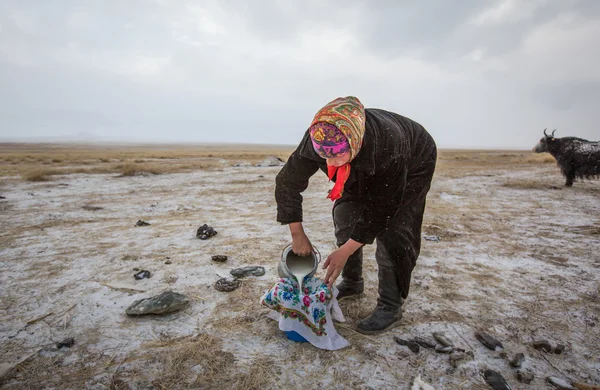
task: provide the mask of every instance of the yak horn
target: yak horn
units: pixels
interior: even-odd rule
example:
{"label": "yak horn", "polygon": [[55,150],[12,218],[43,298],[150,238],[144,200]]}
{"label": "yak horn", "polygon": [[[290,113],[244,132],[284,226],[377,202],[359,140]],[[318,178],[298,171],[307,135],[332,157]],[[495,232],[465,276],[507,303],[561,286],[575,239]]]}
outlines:
{"label": "yak horn", "polygon": [[547,128],[545,128],[543,132],[546,137],[548,137],[547,133],[546,132]]}
{"label": "yak horn", "polygon": [[551,136],[554,137],[554,134],[556,130],[555,128],[552,132]]}

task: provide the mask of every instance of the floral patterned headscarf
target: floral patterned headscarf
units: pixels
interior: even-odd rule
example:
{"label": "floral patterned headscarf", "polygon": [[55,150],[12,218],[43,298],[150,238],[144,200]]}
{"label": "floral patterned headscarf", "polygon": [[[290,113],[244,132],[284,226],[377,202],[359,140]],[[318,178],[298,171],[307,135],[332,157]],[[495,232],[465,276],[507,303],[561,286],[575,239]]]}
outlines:
{"label": "floral patterned headscarf", "polygon": [[[366,120],[364,107],[357,97],[349,96],[344,98],[338,98],[329,103],[318,112],[314,117],[309,130],[314,149],[321,157],[326,159],[350,151],[350,162],[354,159],[359,152],[364,138]],[[350,174],[350,163],[339,167],[328,166],[328,176],[331,181],[336,176],[335,185],[327,196],[333,201],[342,197],[344,185]]]}
{"label": "floral patterned headscarf", "polygon": [[351,153],[351,161],[358,154],[364,137],[365,129],[365,112],[363,104],[355,97],[349,96],[338,98],[329,103],[316,113],[311,124],[311,128],[315,125],[321,123],[327,123],[336,127],[345,137],[349,145]]}

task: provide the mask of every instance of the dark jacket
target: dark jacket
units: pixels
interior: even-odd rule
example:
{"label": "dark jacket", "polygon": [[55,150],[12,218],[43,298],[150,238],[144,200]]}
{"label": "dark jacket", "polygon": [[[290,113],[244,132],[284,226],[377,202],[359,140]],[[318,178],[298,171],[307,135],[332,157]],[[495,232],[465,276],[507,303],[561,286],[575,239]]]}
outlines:
{"label": "dark jacket", "polygon": [[[378,109],[365,109],[366,118],[365,133],[362,146],[357,156],[350,162],[351,172],[345,184],[343,195],[337,202],[341,202],[350,200],[363,202],[365,207],[361,220],[355,225],[351,238],[363,244],[371,244],[379,233],[385,228],[388,221],[405,205],[411,204],[420,196],[419,189],[407,186],[407,177],[411,176],[411,171],[417,171],[424,163],[436,158],[436,143],[420,124],[400,115]],[[301,142],[276,177],[275,197],[277,204],[277,221],[283,224],[303,221],[301,193],[308,187],[310,177],[319,169],[327,174],[326,160],[322,158],[315,152],[307,130]],[[330,202],[323,194],[323,202]]]}

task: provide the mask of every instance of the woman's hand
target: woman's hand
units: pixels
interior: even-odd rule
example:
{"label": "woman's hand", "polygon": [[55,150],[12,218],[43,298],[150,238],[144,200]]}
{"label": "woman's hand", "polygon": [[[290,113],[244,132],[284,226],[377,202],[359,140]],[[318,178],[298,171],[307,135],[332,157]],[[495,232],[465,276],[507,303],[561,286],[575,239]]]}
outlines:
{"label": "woman's hand", "polygon": [[301,256],[307,256],[311,254],[312,249],[312,245],[309,239],[306,234],[302,233],[303,234],[293,235],[292,238],[292,250],[294,254]]}
{"label": "woman's hand", "polygon": [[327,258],[324,264],[323,268],[328,270],[327,271],[324,281],[332,290],[333,284],[341,273],[351,253],[350,253],[342,247],[332,252]]}
{"label": "woman's hand", "polygon": [[353,240],[349,239],[346,243],[336,250],[331,253],[326,260],[323,266],[324,269],[327,269],[327,273],[324,280],[330,289],[332,290],[333,284],[341,273],[349,257],[358,249],[363,246],[363,244]]}
{"label": "woman's hand", "polygon": [[306,234],[305,234],[301,223],[298,222],[290,224],[290,230],[292,238],[292,252],[297,255],[302,256],[307,256],[311,254],[312,250],[312,245],[309,239]]}

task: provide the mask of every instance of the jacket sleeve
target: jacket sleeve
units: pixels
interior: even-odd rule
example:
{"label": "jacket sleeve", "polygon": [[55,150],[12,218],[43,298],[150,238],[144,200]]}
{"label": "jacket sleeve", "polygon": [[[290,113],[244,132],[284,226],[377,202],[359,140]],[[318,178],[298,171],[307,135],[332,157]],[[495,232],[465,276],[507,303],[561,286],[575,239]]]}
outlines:
{"label": "jacket sleeve", "polygon": [[372,178],[368,179],[365,202],[365,207],[359,221],[355,226],[350,236],[355,241],[365,244],[372,244],[375,239],[386,227],[389,222],[394,216],[398,210],[403,198],[406,185],[407,169],[403,159],[397,159],[392,162],[381,174],[376,173]]}
{"label": "jacket sleeve", "polygon": [[307,133],[297,149],[292,154],[277,176],[276,180],[275,197],[277,205],[277,221],[283,225],[295,222],[303,222],[302,203],[303,198],[301,194],[308,186],[309,180],[315,173],[318,169],[318,165],[316,161],[301,156],[300,152],[308,140]]}

